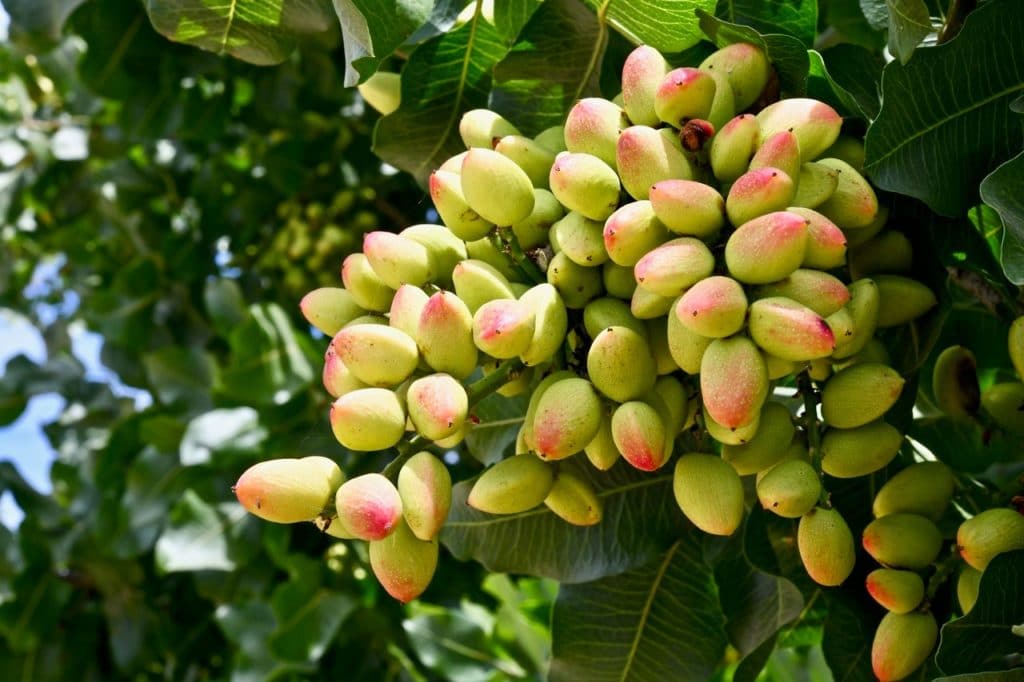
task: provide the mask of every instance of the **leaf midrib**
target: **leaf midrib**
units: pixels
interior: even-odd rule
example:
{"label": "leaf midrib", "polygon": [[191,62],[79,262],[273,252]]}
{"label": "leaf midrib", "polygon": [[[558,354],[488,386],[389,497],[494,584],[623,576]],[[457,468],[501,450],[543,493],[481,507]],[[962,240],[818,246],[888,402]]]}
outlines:
{"label": "leaf midrib", "polygon": [[233,25],[233,21],[236,13],[237,5],[237,0],[230,0],[230,4],[228,10],[227,20],[220,41],[220,46],[219,53],[224,54],[227,49],[228,38]]}
{"label": "leaf midrib", "polygon": [[625,682],[633,664],[646,623],[649,617],[654,598],[659,589],[660,585],[675,554],[681,545],[681,541],[677,540],[669,549],[652,582],[650,590],[641,612],[635,636],[625,662],[620,682]]}
{"label": "leaf midrib", "polygon": [[888,152],[866,166],[866,170],[871,170],[894,155],[901,149],[912,142],[957,118],[964,116],[973,111],[989,104],[1003,97],[1018,91],[1024,92],[1024,82],[1009,87],[984,99],[978,101],[964,109],[959,110],[916,132],[898,144],[890,148]]}

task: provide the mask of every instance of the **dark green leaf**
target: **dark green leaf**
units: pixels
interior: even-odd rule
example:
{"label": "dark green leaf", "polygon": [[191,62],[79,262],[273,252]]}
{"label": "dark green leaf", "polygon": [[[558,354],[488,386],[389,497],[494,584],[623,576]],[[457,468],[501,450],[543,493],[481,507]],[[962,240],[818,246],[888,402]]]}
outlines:
{"label": "dark green leaf", "polygon": [[451,32],[430,40],[415,49],[402,71],[401,105],[397,111],[380,119],[374,130],[374,151],[385,161],[412,174],[423,185],[429,174],[451,156],[464,150],[458,131],[458,125],[463,113],[468,110],[487,106],[492,68],[508,53],[508,47],[492,25],[478,16]]}
{"label": "dark green leaf", "polygon": [[512,121],[527,135],[534,135],[548,127],[561,124],[569,108],[580,98],[598,94],[597,71],[604,45],[600,39],[597,20],[592,13],[576,0],[549,0],[538,9],[519,36],[519,40],[508,54],[494,69],[494,87],[490,96],[490,107]]}
{"label": "dark green leaf", "polygon": [[229,341],[233,351],[229,363],[220,374],[219,390],[225,395],[249,405],[281,405],[312,384],[316,372],[302,347],[292,324],[279,306],[271,303],[250,306],[250,318],[233,329]]}
{"label": "dark green leaf", "polygon": [[725,620],[718,603],[719,591],[711,567],[703,560],[700,531],[691,528],[687,534],[670,546],[667,552],[652,563],[622,574],[579,585],[563,585],[556,602],[552,620],[553,654],[549,677],[552,682],[587,680],[595,682],[606,680],[700,680],[709,678],[726,648]]}
{"label": "dark green leaf", "polygon": [[1002,670],[1020,663],[1018,659],[1024,648],[1024,638],[1010,630],[1024,623],[1024,549],[998,555],[989,564],[982,575],[977,600],[969,614],[943,625],[936,661],[943,673],[947,675]]}
{"label": "dark green leaf", "polygon": [[914,420],[909,434],[932,451],[938,459],[961,471],[980,474],[995,462],[1008,461],[1018,457],[1020,444],[1018,437],[1000,431],[986,434],[984,429],[976,422],[970,419],[941,416]]}
{"label": "dark green leaf", "polygon": [[235,569],[258,551],[259,524],[253,517],[249,516],[241,506],[233,503],[211,505],[202,500],[193,490],[187,490],[171,510],[170,522],[157,541],[155,547],[155,560],[160,570],[164,572],[211,570],[230,571]]}
{"label": "dark green leaf", "polygon": [[209,392],[216,369],[213,359],[199,348],[170,346],[145,355],[142,359],[148,382],[160,402],[169,406],[175,405],[186,406],[191,410],[201,412],[211,408]]}
{"label": "dark green leaf", "polygon": [[334,7],[341,24],[345,51],[346,68],[344,84],[348,87],[365,80],[376,71],[381,61],[386,58],[424,23],[430,16],[434,2],[430,0],[334,0]]}
{"label": "dark green leaf", "polygon": [[1003,223],[1003,235],[1000,254],[1000,261],[1006,277],[1016,285],[1024,285],[1024,196],[1020,190],[1024,183],[1024,151],[1012,159],[1004,163],[983,179],[980,188],[981,199],[997,211]]}
{"label": "dark green leaf", "polygon": [[251,408],[237,408],[213,410],[193,419],[187,427],[180,446],[180,461],[183,466],[210,464],[214,455],[219,452],[237,452],[242,453],[256,451],[268,434],[260,424],[258,413]]}
{"label": "dark green leaf", "polygon": [[620,461],[609,472],[597,472],[586,462],[567,460],[560,465],[570,467],[593,484],[603,502],[603,521],[595,526],[583,527],[569,525],[543,506],[524,513],[498,516],[476,511],[465,503],[473,481],[465,481],[455,486],[451,511],[441,539],[456,558],[477,560],[491,571],[524,573],[557,579],[564,583],[582,582],[621,572],[649,562],[669,545],[686,526],[673,496],[671,472],[643,473]]}
{"label": "dark green leaf", "polygon": [[16,41],[25,38],[53,43],[59,40],[65,21],[78,6],[86,0],[4,0],[3,6],[10,18],[10,36]]}
{"label": "dark green leaf", "polygon": [[856,599],[842,589],[824,590],[828,611],[824,627],[824,638],[822,645],[826,661],[833,672],[834,682],[857,682],[874,679],[871,661],[871,649],[878,618],[872,617],[862,591]]}
{"label": "dark green leaf", "polygon": [[502,459],[508,446],[514,443],[524,418],[529,396],[524,394],[511,399],[498,395],[491,395],[473,408],[473,414],[480,422],[474,424],[467,434],[465,441],[470,454],[477,460],[486,465],[494,464]]}
{"label": "dark green leaf", "polygon": [[491,637],[493,626],[493,615],[480,607],[464,603],[461,608],[446,608],[423,604],[413,603],[410,608],[411,617],[403,622],[403,626],[418,657],[430,669],[455,682],[464,682],[490,680],[496,670],[514,678],[525,677],[525,671],[517,664],[500,656]]}
{"label": "dark green leaf", "polygon": [[144,450],[132,463],[125,478],[125,493],[118,503],[116,524],[109,540],[109,551],[114,556],[127,558],[150,550],[167,522],[167,515],[173,501],[169,489],[176,473],[181,470],[175,458],[150,448]]}
{"label": "dark green leaf", "polygon": [[882,74],[882,108],[867,133],[865,171],[880,188],[920,198],[933,210],[944,215],[959,216],[977,201],[977,187],[986,174],[1019,152],[1024,142],[1024,119],[1012,112],[1008,105],[1024,91],[1024,13],[1015,10],[1015,2],[993,0],[970,14],[957,38],[941,46],[919,49],[915,58],[906,65],[889,63]]}
{"label": "dark green leaf", "polygon": [[990,672],[973,673],[935,678],[932,682],[1024,682],[1024,670],[1020,669],[1014,670]]}
{"label": "dark green leaf", "polygon": [[776,0],[720,0],[715,14],[730,22],[750,26],[762,34],[773,33],[786,34],[796,38],[807,47],[812,47],[817,32],[818,16],[818,0],[797,0],[790,2],[780,2]]}
{"label": "dark green leaf", "polygon": [[204,286],[204,304],[213,325],[222,336],[228,337],[232,329],[242,323],[249,314],[245,304],[244,297],[238,284],[234,280],[223,278],[215,278],[207,281]]}
{"label": "dark green leaf", "polygon": [[733,676],[733,682],[754,682],[758,677],[770,659],[775,648],[778,633],[773,634],[757,648],[742,659],[737,666]]}
{"label": "dark green leaf", "polygon": [[300,580],[283,584],[276,590],[272,599],[272,605],[278,625],[268,639],[270,649],[276,658],[293,663],[313,664],[321,659],[341,625],[359,605],[352,595],[332,591],[306,580]]}
{"label": "dark green leaf", "polygon": [[847,0],[826,0],[821,6],[828,26],[838,32],[838,38],[843,42],[858,45],[878,52],[885,43],[885,36],[869,24],[858,3],[851,2]]}
{"label": "dark green leaf", "polygon": [[803,608],[804,600],[799,590],[789,580],[757,570],[742,554],[715,565],[715,577],[720,589],[721,606],[727,621],[727,631],[732,645],[744,656],[749,655],[766,642],[772,640],[779,629],[797,617]]}
{"label": "dark green leaf", "polygon": [[788,97],[805,95],[807,87],[807,79],[810,66],[808,52],[801,42],[792,36],[780,34],[770,34],[762,35],[752,28],[724,21],[698,9],[701,30],[719,47],[738,42],[747,42],[760,46],[765,52],[779,76],[782,95]]}
{"label": "dark green leaf", "polygon": [[523,28],[529,22],[536,11],[551,3],[543,0],[508,0],[494,4],[493,19],[495,27],[505,40],[510,43],[515,41]]}
{"label": "dark green leaf", "polygon": [[681,52],[697,44],[702,37],[695,11],[702,10],[710,13],[714,11],[717,0],[676,0],[672,2],[662,2],[658,0],[632,0],[628,2],[604,2],[600,0],[584,0],[588,6],[596,11],[604,5],[606,12],[605,16],[607,23],[635,44],[647,44],[665,53]]}
{"label": "dark green leaf", "polygon": [[171,40],[185,43],[219,54],[227,54],[251,63],[264,65],[280,63],[297,47],[299,35],[326,32],[335,19],[326,0],[230,0],[224,3],[211,3],[204,0],[146,0],[146,8],[155,29]]}
{"label": "dark green leaf", "polygon": [[[823,51],[817,59],[811,50],[811,75],[818,75],[818,70],[822,71],[836,98],[852,114],[867,121],[873,119],[877,114],[881,105],[879,89],[883,64],[881,59],[867,49],[853,45],[842,44]],[[819,60],[824,62],[824,68],[819,64]]]}
{"label": "dark green leaf", "polygon": [[924,0],[885,0],[888,12],[888,45],[891,52],[901,63],[906,64],[919,44],[932,30],[931,22],[928,8]]}

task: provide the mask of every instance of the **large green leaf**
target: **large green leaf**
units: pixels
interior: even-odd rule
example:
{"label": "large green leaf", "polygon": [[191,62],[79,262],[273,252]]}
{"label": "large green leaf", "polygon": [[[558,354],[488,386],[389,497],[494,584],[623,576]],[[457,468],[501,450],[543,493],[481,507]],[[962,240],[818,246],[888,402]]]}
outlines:
{"label": "large green leaf", "polygon": [[533,135],[550,126],[561,124],[568,110],[577,99],[598,93],[597,69],[605,45],[599,38],[599,25],[594,15],[576,0],[548,0],[532,17],[519,36],[519,40],[509,53],[494,69],[494,87],[491,93],[490,107],[515,123],[525,134]]}
{"label": "large green leaf", "polygon": [[814,50],[808,51],[810,62],[810,79],[808,85],[808,95],[827,101],[837,101],[844,113],[869,121],[877,114],[880,106],[879,85],[883,64],[881,59],[866,49],[856,45],[842,44],[819,53]]}
{"label": "large green leaf", "polygon": [[936,662],[945,675],[1001,670],[1011,667],[1024,649],[1024,637],[1011,629],[1024,623],[1024,549],[999,555],[993,559],[983,573],[979,587],[978,598],[970,613],[943,626]]}
{"label": "large green leaf", "polygon": [[219,54],[226,54],[256,64],[267,65],[281,62],[294,50],[301,35],[328,31],[335,20],[328,0],[226,0],[222,2],[211,2],[207,0],[146,0],[146,8],[154,28],[169,39]]}
{"label": "large green leaf", "polygon": [[4,0],[3,6],[10,18],[10,36],[15,40],[26,38],[37,39],[52,43],[60,38],[64,23],[74,10],[86,0]]}
{"label": "large green leaf", "polygon": [[335,9],[342,28],[346,64],[345,85],[352,86],[374,74],[381,61],[386,58],[427,20],[434,4],[434,0],[333,0]]}
{"label": "large green leaf", "polygon": [[919,49],[914,59],[904,66],[894,61],[886,66],[882,80],[882,108],[866,134],[865,171],[880,188],[917,197],[942,215],[959,216],[977,202],[977,188],[983,177],[1001,163],[1019,153],[1024,143],[1024,118],[1010,110],[1010,103],[1024,92],[1024,14],[1013,1],[993,0],[970,14],[957,38],[943,45]]}
{"label": "large green leaf", "polygon": [[794,584],[787,579],[764,572],[753,566],[745,556],[739,555],[721,562],[715,568],[715,576],[720,589],[721,606],[727,619],[727,630],[731,643],[744,656],[750,655],[766,642],[771,640],[779,629],[796,618],[800,613],[804,605],[803,597]]}
{"label": "large green leaf", "polygon": [[193,490],[187,490],[171,511],[169,524],[156,542],[155,561],[160,570],[166,572],[209,570],[232,571],[258,551],[259,526],[257,521],[246,513],[239,505],[230,503],[211,505],[204,501]]}
{"label": "large green leaf", "polygon": [[609,2],[605,0],[584,0],[587,5],[596,11],[605,10],[605,21],[634,44],[647,44],[665,53],[680,52],[697,44],[702,38],[695,11],[715,12],[716,0],[674,0],[667,2],[660,0],[632,0],[628,2]]}
{"label": "large green leaf", "polygon": [[473,408],[474,422],[466,436],[465,442],[470,454],[483,464],[493,464],[502,459],[508,446],[514,443],[523,421],[530,396],[524,395],[508,398],[495,394],[483,400]]}
{"label": "large green leaf", "polygon": [[1022,682],[1024,679],[1024,670],[1017,669],[1015,670],[974,673],[936,678],[931,682]]}
{"label": "large green leaf", "polygon": [[795,37],[806,47],[812,47],[817,33],[818,15],[818,0],[795,0],[788,2],[780,2],[776,0],[719,0],[716,14],[729,22],[747,25],[762,33],[780,33]]}
{"label": "large green leaf", "polygon": [[589,583],[562,586],[554,608],[552,624],[553,654],[549,675],[550,682],[672,680],[707,680],[720,661],[727,644],[724,616],[719,605],[719,590],[712,569],[703,558],[700,532],[692,528],[658,559],[638,569]]}
{"label": "large green leaf", "polygon": [[191,466],[209,464],[217,453],[251,453],[257,451],[267,437],[267,433],[260,423],[259,414],[251,408],[243,408],[213,410],[197,417],[190,421],[181,440],[179,456],[182,466]]}
{"label": "large green leaf", "polygon": [[326,652],[341,625],[356,608],[358,604],[353,596],[330,590],[315,583],[312,576],[305,576],[300,573],[289,582],[279,586],[273,595],[272,606],[278,625],[268,639],[269,648],[277,659],[293,663],[310,665],[319,661]]}
{"label": "large green leaf", "polygon": [[1020,192],[1024,184],[1024,151],[1012,159],[999,166],[982,181],[980,191],[982,200],[997,211],[1003,223],[1003,234],[1000,252],[1000,260],[1005,276],[1016,285],[1024,285],[1024,193]]}
{"label": "large green leaf", "polygon": [[565,583],[583,582],[618,573],[647,563],[665,549],[686,527],[673,495],[671,472],[643,473],[621,461],[607,472],[597,472],[586,462],[566,460],[559,466],[568,467],[593,483],[603,503],[603,521],[595,526],[583,527],[570,525],[543,506],[520,514],[492,515],[477,511],[465,504],[473,480],[455,485],[451,513],[442,533],[442,541],[457,559],[475,559],[491,571],[523,573],[552,578]]}
{"label": "large green leaf", "polygon": [[414,50],[402,71],[401,107],[393,113],[380,119],[374,130],[374,151],[385,161],[412,174],[423,185],[430,173],[448,158],[465,149],[457,131],[462,114],[469,109],[487,107],[492,68],[508,53],[508,48],[494,27],[477,13],[469,22],[450,32],[427,41]]}
{"label": "large green leaf", "polygon": [[761,34],[751,27],[725,21],[698,9],[701,30],[719,47],[738,42],[747,42],[760,46],[766,53],[778,75],[782,95],[788,97],[801,96],[806,93],[808,73],[810,66],[808,52],[799,40],[791,36],[783,34]]}
{"label": "large green leaf", "polygon": [[871,648],[878,619],[870,614],[862,590],[854,596],[844,589],[824,590],[828,611],[824,627],[823,652],[836,682],[857,682],[874,679],[871,661]]}
{"label": "large green leaf", "polygon": [[932,30],[928,7],[924,0],[861,0],[860,4],[868,20],[879,29],[888,28],[888,45],[890,52],[904,65],[910,58],[916,48]]}
{"label": "large green leaf", "polygon": [[195,347],[168,346],[143,356],[142,360],[148,382],[159,401],[167,406],[180,405],[194,411],[204,411],[212,406],[209,393],[216,367],[211,356],[200,349]]}
{"label": "large green leaf", "polygon": [[220,373],[218,388],[225,395],[249,405],[278,405],[286,402],[311,385],[315,375],[313,366],[303,349],[294,327],[280,306],[271,303],[250,306],[250,317],[232,331],[229,340],[232,350],[229,363]]}

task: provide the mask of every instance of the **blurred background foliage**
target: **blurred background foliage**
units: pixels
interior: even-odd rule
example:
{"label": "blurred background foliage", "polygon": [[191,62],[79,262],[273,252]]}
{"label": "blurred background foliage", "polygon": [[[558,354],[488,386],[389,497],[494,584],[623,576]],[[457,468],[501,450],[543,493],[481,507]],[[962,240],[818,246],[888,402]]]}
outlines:
{"label": "blurred background foliage", "polygon": [[[339,458],[350,473],[380,469],[374,457],[346,458],[326,424],[328,397],[318,382],[323,343],[312,338],[296,304],[303,293],[321,284],[337,284],[341,259],[360,245],[362,232],[423,222],[428,201],[410,177],[383,166],[369,149],[375,116],[343,81],[344,59],[338,36],[307,42],[277,67],[258,67],[175,44],[157,34],[137,0],[48,2],[29,12],[6,0],[16,19],[0,51],[0,328],[11,348],[34,326],[46,344],[43,357],[13,356],[0,377],[0,426],[14,423],[36,397],[63,396],[63,407],[44,431],[56,456],[49,474],[53,492],[35,489],[9,460],[0,462],[0,491],[8,491],[25,515],[19,526],[0,528],[0,680],[224,679],[479,680],[536,677],[548,654],[547,624],[554,583],[486,575],[478,565],[445,559],[423,602],[407,609],[390,599],[371,577],[364,546],[333,541],[309,526],[273,526],[244,515],[229,488],[243,468],[261,459],[317,453]],[[103,373],[73,352],[84,327],[98,335]],[[43,455],[10,451],[0,434],[0,460]]]}

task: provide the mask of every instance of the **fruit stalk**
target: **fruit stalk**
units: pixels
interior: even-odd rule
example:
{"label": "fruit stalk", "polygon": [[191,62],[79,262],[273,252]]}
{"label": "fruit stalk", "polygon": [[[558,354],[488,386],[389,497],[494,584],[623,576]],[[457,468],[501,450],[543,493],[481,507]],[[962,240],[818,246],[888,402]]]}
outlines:
{"label": "fruit stalk", "polygon": [[[817,408],[818,404],[817,393],[808,372],[804,371],[797,375],[798,392],[802,395],[804,403],[804,424],[808,440],[808,448],[812,465],[820,477],[822,468],[821,437],[817,415]],[[819,504],[826,508],[831,508],[828,491],[822,486]]]}

